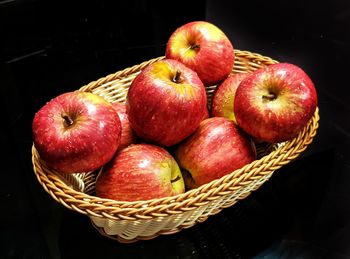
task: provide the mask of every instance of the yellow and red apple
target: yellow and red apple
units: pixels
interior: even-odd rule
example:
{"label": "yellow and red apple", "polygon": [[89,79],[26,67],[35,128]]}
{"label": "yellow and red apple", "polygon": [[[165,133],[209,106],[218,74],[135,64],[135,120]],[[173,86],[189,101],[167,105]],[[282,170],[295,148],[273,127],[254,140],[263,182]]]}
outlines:
{"label": "yellow and red apple", "polygon": [[234,49],[232,43],[222,30],[213,24],[205,21],[196,21],[185,24],[178,28],[172,33],[167,42],[165,54],[166,58],[175,59],[181,62],[196,72],[204,85],[213,85],[225,79],[229,75],[233,68],[234,64]]}
{"label": "yellow and red apple", "polygon": [[134,144],[138,142],[138,139],[136,134],[133,130],[128,119],[128,117],[126,113],[126,107],[125,103],[114,102],[112,104],[116,111],[119,117],[121,124],[121,134],[120,143],[118,149],[119,150],[120,150],[130,145],[130,144]]}
{"label": "yellow and red apple", "polygon": [[213,180],[217,179],[240,168],[256,159],[256,152],[254,144],[248,135],[237,127],[232,121],[222,117],[212,117],[202,121],[199,127],[192,135],[179,145],[175,152],[175,158],[179,165],[182,171],[186,187],[190,189],[198,187]]}
{"label": "yellow and red apple", "polygon": [[52,168],[64,173],[74,173],[90,171],[98,169],[110,160],[116,151],[119,145],[121,133],[121,124],[118,116],[112,105],[103,98],[97,95],[91,93],[75,91],[62,94],[54,98],[43,106],[35,115],[32,124],[33,140],[36,148],[41,158]]}
{"label": "yellow and red apple", "polygon": [[163,146],[171,146],[177,144],[195,131],[199,124],[207,114],[207,100],[205,88],[196,73],[178,61],[169,59],[164,59],[149,65],[134,79],[128,91],[126,106],[129,121],[136,134],[145,141],[151,142]]}
{"label": "yellow and red apple", "polygon": [[252,73],[241,81],[236,91],[234,103],[234,112],[238,125],[245,131],[259,141],[275,143],[289,140],[296,136],[309,121],[313,115],[317,106],[317,94],[313,83],[309,76],[299,67],[295,65],[287,63],[278,63],[260,69]]}
{"label": "yellow and red apple", "polygon": [[235,93],[240,83],[248,74],[246,73],[242,73],[240,74],[236,73],[232,74],[221,83],[216,89],[213,95],[212,101],[211,114],[212,117],[224,117],[231,120],[236,123],[234,112],[234,101]]}
{"label": "yellow and red apple", "polygon": [[185,192],[184,181],[177,163],[170,153],[163,148],[155,145],[145,144],[133,144],[118,152],[114,159],[104,167],[98,176],[96,182],[96,192],[97,196],[104,198],[112,199],[120,201],[130,201],[147,200],[171,196]]}

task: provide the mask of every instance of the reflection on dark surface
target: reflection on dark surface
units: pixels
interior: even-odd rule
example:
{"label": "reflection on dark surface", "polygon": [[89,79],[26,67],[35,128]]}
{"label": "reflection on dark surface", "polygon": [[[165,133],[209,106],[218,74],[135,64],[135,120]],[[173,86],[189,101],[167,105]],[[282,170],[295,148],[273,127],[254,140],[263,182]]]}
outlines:
{"label": "reflection on dark surface", "polygon": [[[348,81],[348,61],[350,57],[350,4],[346,1],[260,1],[256,3],[249,1],[222,1],[176,1],[176,5],[169,8],[151,1],[64,1],[19,0],[15,1],[0,1],[1,47],[0,56],[1,118],[2,173],[0,193],[1,210],[0,217],[0,258],[153,258],[350,258],[350,162],[348,149],[350,136]],[[175,234],[130,244],[122,244],[100,235],[92,226],[88,218],[65,208],[53,200],[41,187],[34,175],[31,163],[31,122],[36,111],[48,100],[65,91],[71,91],[108,74],[163,54],[168,36],[177,27],[189,21],[205,19],[216,24],[224,30],[233,42],[235,48],[260,53],[281,61],[290,62],[303,67],[313,80],[319,95],[320,127],[313,143],[298,159],[277,171],[270,180],[248,197],[204,222]]]}

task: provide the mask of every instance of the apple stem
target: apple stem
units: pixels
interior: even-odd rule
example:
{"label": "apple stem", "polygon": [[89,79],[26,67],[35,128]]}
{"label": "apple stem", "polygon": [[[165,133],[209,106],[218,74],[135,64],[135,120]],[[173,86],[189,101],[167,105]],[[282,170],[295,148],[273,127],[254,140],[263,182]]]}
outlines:
{"label": "apple stem", "polygon": [[175,75],[172,80],[174,83],[179,83],[182,81],[180,79],[181,75],[181,71],[177,70]]}
{"label": "apple stem", "polygon": [[269,94],[265,94],[261,97],[266,100],[271,101],[275,99],[276,99],[276,95],[273,93],[267,93]]}
{"label": "apple stem", "polygon": [[191,49],[196,50],[194,49],[199,49],[200,45],[196,44],[192,44],[194,45],[191,45]]}
{"label": "apple stem", "polygon": [[74,122],[71,117],[67,116],[68,115],[63,115],[62,118],[63,118],[65,123],[67,126],[71,126]]}
{"label": "apple stem", "polygon": [[171,180],[171,183],[173,183],[179,180],[180,180],[180,176],[178,175],[176,178]]}

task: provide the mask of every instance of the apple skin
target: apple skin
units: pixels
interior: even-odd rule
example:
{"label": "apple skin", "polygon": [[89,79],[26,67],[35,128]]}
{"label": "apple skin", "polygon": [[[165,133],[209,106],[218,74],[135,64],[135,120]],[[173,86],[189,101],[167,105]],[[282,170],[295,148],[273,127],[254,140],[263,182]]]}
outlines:
{"label": "apple skin", "polygon": [[181,62],[196,72],[202,81],[204,85],[213,85],[225,79],[229,75],[233,68],[235,55],[233,45],[223,31],[213,24],[205,21],[196,21],[185,24],[178,28],[172,33],[167,42],[165,54],[166,58],[175,59]]}
{"label": "apple skin", "polygon": [[175,158],[181,168],[187,189],[192,189],[219,178],[240,168],[256,159],[256,150],[253,142],[248,135],[237,127],[232,121],[222,117],[212,117],[202,121],[198,129],[175,150]]}
{"label": "apple skin", "polygon": [[[137,135],[147,142],[151,142],[163,146],[171,146],[178,143],[193,133],[208,112],[207,109],[207,99],[205,89],[201,81],[195,72],[176,60],[164,59],[149,65],[134,79],[128,91],[126,104],[128,117],[132,127]],[[179,81],[175,82],[173,81],[178,71],[181,73]]]}
{"label": "apple skin", "polygon": [[185,192],[184,181],[177,163],[173,157],[163,148],[155,145],[140,143],[142,144],[133,144],[118,152],[116,156],[102,169],[96,180],[96,193],[98,197],[111,199],[121,201],[132,201],[147,200],[171,196]]}
{"label": "apple skin", "polygon": [[115,109],[116,110],[120,120],[121,124],[121,134],[120,143],[118,149],[119,150],[120,150],[130,145],[130,144],[134,144],[138,143],[138,138],[136,134],[132,128],[128,119],[128,117],[126,113],[126,107],[125,103],[121,103],[115,102],[112,104]]}
{"label": "apple skin", "polygon": [[221,83],[216,89],[213,95],[212,101],[211,114],[212,117],[224,117],[229,119],[236,123],[234,112],[234,99],[236,91],[240,83],[249,73],[241,73],[239,74],[232,74]]}
{"label": "apple skin", "polygon": [[208,108],[206,108],[203,116],[202,120],[206,119],[210,117],[210,114]]}
{"label": "apple skin", "polygon": [[97,95],[90,93],[76,91],[62,94],[54,98],[44,105],[35,115],[32,124],[32,131],[34,144],[41,158],[46,162],[48,166],[63,173],[73,173],[90,171],[98,169],[110,160],[116,151],[119,145],[121,133],[121,125],[120,120],[112,105],[103,98]]}
{"label": "apple skin", "polygon": [[234,103],[234,112],[238,124],[242,129],[255,138],[263,142],[277,143],[289,140],[296,136],[310,120],[314,113],[317,106],[317,94],[313,83],[307,74],[299,67],[295,65],[287,63],[278,63],[257,70],[242,80],[236,92]]}

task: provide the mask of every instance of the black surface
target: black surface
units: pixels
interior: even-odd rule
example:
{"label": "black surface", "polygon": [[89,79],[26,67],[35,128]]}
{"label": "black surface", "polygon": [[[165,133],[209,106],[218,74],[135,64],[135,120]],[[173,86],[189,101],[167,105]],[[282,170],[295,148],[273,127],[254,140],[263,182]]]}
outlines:
{"label": "black surface", "polygon": [[[2,161],[0,197],[0,258],[244,258],[350,258],[350,162],[348,148],[350,144],[348,62],[350,58],[350,2],[340,0],[332,1],[231,1],[177,1],[168,5],[151,1],[70,1],[17,0],[0,2],[1,61],[0,74],[2,125],[1,133]],[[301,66],[312,77],[318,92],[321,121],[317,136],[312,144],[297,160],[278,170],[270,180],[250,196],[204,222],[170,236],[162,236],[152,240],[125,245],[101,236],[91,225],[88,218],[65,208],[53,200],[38,183],[33,172],[31,162],[31,122],[36,111],[47,101],[62,92],[73,90],[96,79],[129,66],[164,54],[166,40],[174,29],[185,23],[194,20],[205,20],[213,22],[225,31],[237,49],[252,51]]]}

